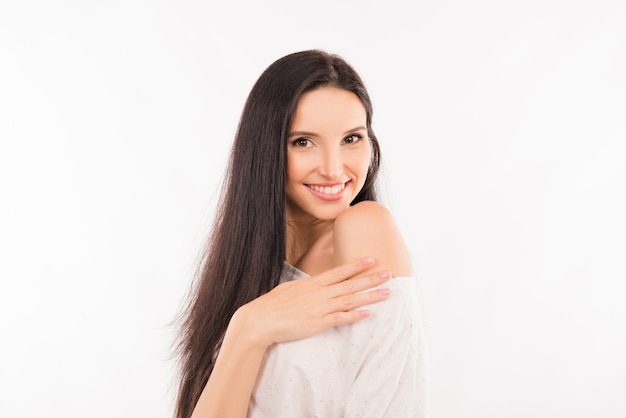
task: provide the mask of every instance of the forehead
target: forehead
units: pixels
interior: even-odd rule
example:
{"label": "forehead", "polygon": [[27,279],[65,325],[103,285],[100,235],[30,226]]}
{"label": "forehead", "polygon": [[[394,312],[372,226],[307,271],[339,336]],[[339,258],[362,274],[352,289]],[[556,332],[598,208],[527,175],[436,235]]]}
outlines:
{"label": "forehead", "polygon": [[309,130],[313,131],[336,128],[337,129],[349,129],[359,126],[366,126],[366,111],[363,104],[357,95],[352,92],[342,89],[334,87],[323,87],[305,93],[299,99],[294,119],[292,126],[292,130]]}

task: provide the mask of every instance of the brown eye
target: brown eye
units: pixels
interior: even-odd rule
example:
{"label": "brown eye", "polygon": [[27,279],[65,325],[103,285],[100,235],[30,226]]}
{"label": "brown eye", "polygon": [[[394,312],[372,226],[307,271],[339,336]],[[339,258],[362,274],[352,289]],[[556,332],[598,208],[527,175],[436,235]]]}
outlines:
{"label": "brown eye", "polygon": [[350,135],[345,138],[344,137],[343,143],[348,144],[353,144],[357,142],[362,138],[360,135],[354,134],[352,135]]}
{"label": "brown eye", "polygon": [[298,138],[292,142],[292,145],[296,147],[305,148],[309,146],[311,142],[309,139],[305,138]]}

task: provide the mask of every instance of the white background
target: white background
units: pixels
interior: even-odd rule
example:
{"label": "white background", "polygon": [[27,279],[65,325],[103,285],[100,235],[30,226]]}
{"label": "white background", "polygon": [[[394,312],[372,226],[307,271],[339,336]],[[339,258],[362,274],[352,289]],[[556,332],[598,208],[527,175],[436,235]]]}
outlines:
{"label": "white background", "polygon": [[226,158],[244,100],[257,77],[274,59],[299,49],[320,48],[343,55],[362,75],[375,103],[374,127],[383,147],[386,203],[395,214],[413,255],[424,296],[428,337],[432,418],[626,417],[626,266],[626,144],[626,4],[622,1],[382,1],[249,2],[233,1],[2,1],[0,8],[0,417],[170,417],[174,398],[174,363],[169,356],[175,330],[170,326],[191,279],[196,259],[209,227]]}

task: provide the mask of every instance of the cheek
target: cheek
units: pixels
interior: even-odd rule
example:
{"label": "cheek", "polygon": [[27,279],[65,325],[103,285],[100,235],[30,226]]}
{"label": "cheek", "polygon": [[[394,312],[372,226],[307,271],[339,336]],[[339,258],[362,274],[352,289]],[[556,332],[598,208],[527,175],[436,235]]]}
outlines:
{"label": "cheek", "polygon": [[302,179],[306,172],[307,159],[300,155],[296,154],[288,155],[287,166],[287,179],[288,183],[294,182],[298,182],[302,181]]}
{"label": "cheek", "polygon": [[367,173],[370,165],[372,155],[371,146],[360,148],[358,153],[354,153],[351,157],[351,165],[354,172],[364,177]]}
{"label": "cheek", "polygon": [[365,172],[367,173],[371,164],[372,158],[372,149],[371,145],[368,145],[364,165]]}

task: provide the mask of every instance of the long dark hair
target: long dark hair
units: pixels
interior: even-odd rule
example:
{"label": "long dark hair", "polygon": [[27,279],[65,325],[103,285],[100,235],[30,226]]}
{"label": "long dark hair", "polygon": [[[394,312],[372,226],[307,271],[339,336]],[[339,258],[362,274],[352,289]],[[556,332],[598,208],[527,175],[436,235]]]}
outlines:
{"label": "long dark hair", "polygon": [[380,163],[380,149],[372,128],[372,105],[364,84],[357,72],[341,57],[318,50],[306,50],[285,56],[272,63],[262,74],[252,89],[245,104],[235,137],[220,201],[210,237],[184,309],[179,316],[180,326],[176,350],[180,371],[179,390],[175,413],[176,418],[189,418],[213,369],[215,356],[231,317],[239,307],[267,292],[278,284],[285,259],[286,243],[286,220],[285,215],[287,158],[286,143],[298,101],[303,93],[324,86],[338,87],[356,93],[366,109],[368,135],[372,146],[372,160],[364,186],[351,204],[366,200],[376,200],[375,183]]}

